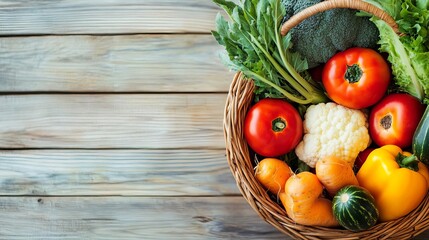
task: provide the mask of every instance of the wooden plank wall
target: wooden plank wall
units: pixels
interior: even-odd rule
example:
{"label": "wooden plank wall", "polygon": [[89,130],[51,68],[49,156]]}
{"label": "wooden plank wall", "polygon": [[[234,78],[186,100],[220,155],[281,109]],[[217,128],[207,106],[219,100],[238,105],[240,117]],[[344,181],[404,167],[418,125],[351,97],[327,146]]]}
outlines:
{"label": "wooden plank wall", "polygon": [[184,0],[178,1],[170,0],[74,0],[52,1],[48,0],[2,0],[0,4],[1,9],[0,20],[2,24],[2,34],[13,35],[28,35],[51,34],[59,35],[70,34],[125,34],[148,33],[207,33],[214,28],[214,19],[219,10],[211,1],[203,0]]}
{"label": "wooden plank wall", "polygon": [[[0,92],[137,92],[226,92],[233,75],[225,69],[218,59],[221,50],[215,43],[212,36],[208,34],[138,34],[136,35],[115,35],[103,36],[83,35],[51,36],[15,37],[0,38],[0,69],[2,73]],[[0,12],[0,23],[4,21]],[[0,32],[7,34],[1,27]]]}
{"label": "wooden plank wall", "polygon": [[217,59],[221,50],[210,34],[219,8],[208,0],[184,0],[180,1],[160,0],[58,0],[0,0],[0,239],[276,239],[285,237],[274,228],[261,220],[240,195],[225,159],[222,125],[222,117],[226,94],[233,75]]}

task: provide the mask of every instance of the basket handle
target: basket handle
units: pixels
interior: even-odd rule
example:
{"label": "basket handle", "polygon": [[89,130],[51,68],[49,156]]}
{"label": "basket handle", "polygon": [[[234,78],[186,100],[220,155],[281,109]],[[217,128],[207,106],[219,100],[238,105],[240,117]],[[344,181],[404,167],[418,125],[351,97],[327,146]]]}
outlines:
{"label": "basket handle", "polygon": [[287,34],[292,28],[296,26],[300,23],[307,18],[324,11],[336,8],[348,8],[352,9],[361,10],[370,13],[384,21],[398,34],[400,34],[398,25],[392,17],[387,13],[381,9],[369,3],[359,0],[326,0],[311,6],[305,9],[294,15],[287,21],[282,25],[281,32],[283,36]]}

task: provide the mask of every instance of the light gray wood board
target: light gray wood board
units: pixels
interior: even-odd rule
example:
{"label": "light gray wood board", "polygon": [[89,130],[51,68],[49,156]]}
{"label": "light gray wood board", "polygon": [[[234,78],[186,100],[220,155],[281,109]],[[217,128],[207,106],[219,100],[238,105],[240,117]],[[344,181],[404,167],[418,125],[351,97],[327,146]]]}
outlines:
{"label": "light gray wood board", "polygon": [[228,166],[224,150],[205,150],[191,149],[167,150],[160,150],[44,150],[0,151],[0,195],[92,195],[112,195],[151,196],[172,195],[179,196],[202,195],[226,195],[239,194],[237,186]]}
{"label": "light gray wood board", "polygon": [[[279,239],[292,240],[288,236],[281,233],[272,226],[262,220],[241,196],[225,196],[223,197],[0,197],[0,236],[4,239],[12,240],[43,239],[173,239],[184,239],[188,240],[199,239]],[[429,239],[429,232],[425,232],[414,239],[419,240]]]}
{"label": "light gray wood board", "polygon": [[241,196],[232,196],[228,197],[0,197],[0,235],[4,239],[125,239],[184,239],[188,240],[199,239],[289,239],[261,219]]}
{"label": "light gray wood board", "polygon": [[186,34],[184,35],[138,35],[106,36],[64,36],[18,37],[0,38],[0,92],[23,92],[40,91],[47,92],[51,91],[62,92],[208,92],[226,92],[233,77],[232,73],[221,63],[219,55],[224,51],[211,35],[200,35]]}
{"label": "light gray wood board", "polygon": [[112,34],[135,33],[207,33],[214,28],[215,15],[221,10],[209,0],[183,0],[179,1],[165,0],[90,0],[64,0],[60,1],[42,0],[1,0],[0,5],[0,35],[32,34]]}
{"label": "light gray wood board", "polygon": [[26,94],[22,95],[0,95],[0,148],[14,149],[21,148],[166,148],[197,148],[224,149],[225,146],[222,127],[222,120],[226,94],[82,94]]}

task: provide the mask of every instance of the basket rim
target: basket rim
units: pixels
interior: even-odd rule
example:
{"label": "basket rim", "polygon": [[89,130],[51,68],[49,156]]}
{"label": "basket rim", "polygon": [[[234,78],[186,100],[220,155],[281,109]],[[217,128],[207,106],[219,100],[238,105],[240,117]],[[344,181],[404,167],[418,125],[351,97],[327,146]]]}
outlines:
{"label": "basket rim", "polygon": [[369,13],[377,17],[385,22],[393,29],[395,33],[400,34],[399,27],[395,20],[387,12],[372,4],[361,0],[325,0],[306,8],[299,12],[294,15],[283,24],[281,28],[281,33],[284,37],[292,28],[296,26],[304,20],[318,13],[337,8],[343,8],[359,10]]}

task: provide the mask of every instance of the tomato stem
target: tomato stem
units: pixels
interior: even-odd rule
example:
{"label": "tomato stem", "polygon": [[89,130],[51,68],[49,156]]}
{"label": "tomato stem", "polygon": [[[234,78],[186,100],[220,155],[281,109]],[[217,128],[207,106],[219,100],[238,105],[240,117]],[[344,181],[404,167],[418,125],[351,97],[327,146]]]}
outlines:
{"label": "tomato stem", "polygon": [[347,66],[347,69],[344,78],[350,83],[354,83],[359,82],[359,81],[362,76],[363,72],[359,65],[358,64],[354,64],[350,66]]}
{"label": "tomato stem", "polygon": [[281,118],[276,118],[276,119],[272,121],[272,128],[274,132],[279,132],[283,131],[286,127],[286,122]]}

